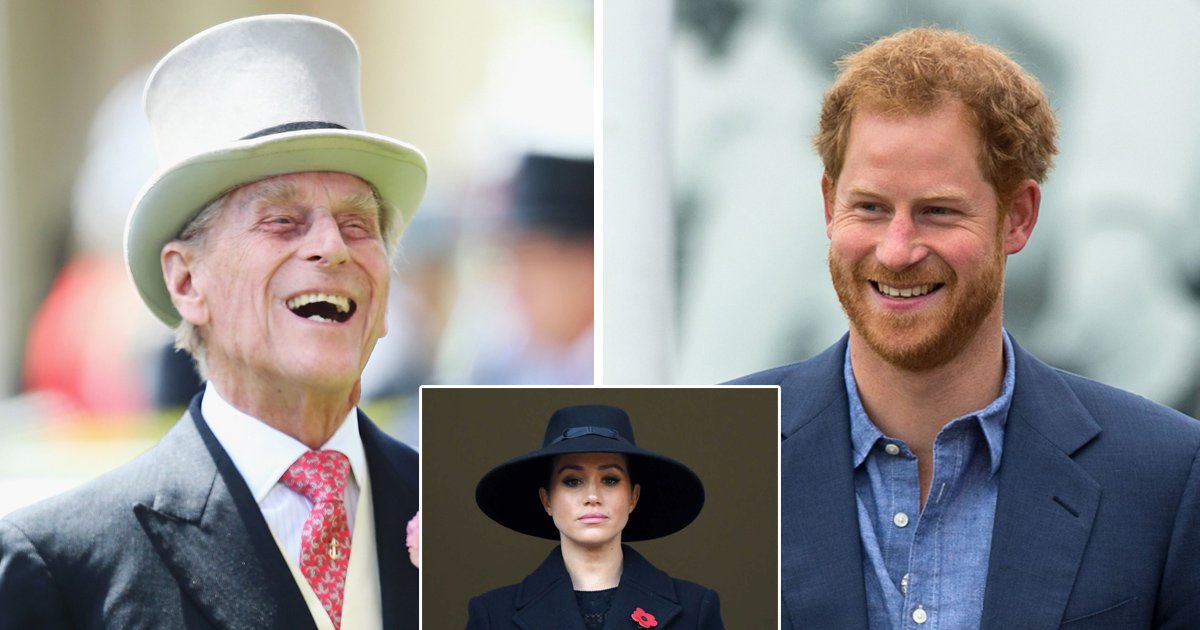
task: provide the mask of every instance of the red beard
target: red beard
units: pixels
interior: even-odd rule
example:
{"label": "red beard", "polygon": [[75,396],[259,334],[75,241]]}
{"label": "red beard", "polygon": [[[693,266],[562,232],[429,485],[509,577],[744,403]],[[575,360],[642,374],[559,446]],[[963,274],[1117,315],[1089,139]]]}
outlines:
{"label": "red beard", "polygon": [[[834,288],[851,324],[872,351],[894,366],[911,371],[927,371],[943,366],[962,352],[995,308],[1002,294],[1004,277],[1004,258],[999,235],[994,245],[994,255],[977,277],[965,282],[942,259],[932,256],[914,268],[898,273],[888,270],[869,257],[859,261],[852,268],[836,257],[831,247],[829,256],[829,266]],[[901,286],[921,284],[941,284],[937,291],[944,294],[934,312],[906,313],[886,313],[874,306],[867,292],[874,291],[873,282]]]}

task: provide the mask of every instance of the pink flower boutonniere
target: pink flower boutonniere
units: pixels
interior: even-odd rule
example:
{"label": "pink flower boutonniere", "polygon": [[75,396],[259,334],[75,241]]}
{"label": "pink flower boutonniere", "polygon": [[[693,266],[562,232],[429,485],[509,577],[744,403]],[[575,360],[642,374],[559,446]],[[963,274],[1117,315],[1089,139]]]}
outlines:
{"label": "pink flower boutonniere", "polygon": [[657,625],[657,621],[653,615],[638,607],[632,614],[632,618],[641,628],[651,628]]}
{"label": "pink flower boutonniere", "polygon": [[420,511],[408,522],[406,529],[406,545],[408,549],[410,561],[415,567],[420,568],[420,521],[419,523]]}

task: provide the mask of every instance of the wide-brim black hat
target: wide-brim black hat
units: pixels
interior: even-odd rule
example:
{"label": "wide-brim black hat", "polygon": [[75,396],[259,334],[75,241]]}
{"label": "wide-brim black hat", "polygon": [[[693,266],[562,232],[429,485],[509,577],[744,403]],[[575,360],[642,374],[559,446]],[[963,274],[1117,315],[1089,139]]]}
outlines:
{"label": "wide-brim black hat", "polygon": [[699,515],[704,503],[704,487],[698,476],[682,463],[636,445],[629,417],[622,409],[603,405],[582,405],[559,409],[550,418],[541,449],[514,458],[492,469],[479,482],[476,489],[476,503],[486,515],[503,526],[524,534],[559,541],[559,531],[541,503],[537,489],[546,486],[551,474],[550,461],[557,455],[593,452],[626,454],[633,482],[641,485],[640,497],[622,533],[622,541],[647,540],[666,536],[685,528]]}

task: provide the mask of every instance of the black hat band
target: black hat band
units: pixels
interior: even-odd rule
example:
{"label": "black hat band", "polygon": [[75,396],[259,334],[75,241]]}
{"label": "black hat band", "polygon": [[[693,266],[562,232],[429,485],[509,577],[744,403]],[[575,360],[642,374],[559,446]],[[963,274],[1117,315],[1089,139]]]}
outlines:
{"label": "black hat band", "polygon": [[298,122],[292,122],[274,126],[255,132],[241,138],[239,140],[248,140],[270,135],[295,131],[317,129],[339,129],[346,130],[344,126],[334,123],[318,121],[300,121]]}
{"label": "black hat band", "polygon": [[555,444],[565,440],[583,437],[589,435],[594,435],[627,443],[631,443],[621,436],[619,432],[613,429],[605,427],[585,426],[578,426],[565,429],[562,434],[551,441],[547,446]]}

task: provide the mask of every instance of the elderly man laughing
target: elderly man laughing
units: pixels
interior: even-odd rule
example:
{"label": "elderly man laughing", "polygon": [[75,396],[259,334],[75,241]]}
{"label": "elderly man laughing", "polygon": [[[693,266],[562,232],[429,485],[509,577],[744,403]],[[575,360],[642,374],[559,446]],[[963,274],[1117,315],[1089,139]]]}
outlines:
{"label": "elderly man laughing", "polygon": [[152,312],[176,330],[178,346],[191,352],[208,383],[181,421],[147,455],[87,485],[0,520],[0,628],[417,628],[417,574],[400,537],[418,505],[417,453],[383,434],[357,408],[360,374],[378,339],[384,335],[390,253],[425,189],[426,171],[423,155],[407,144],[362,130],[357,46],[345,31],[326,21],[300,16],[258,16],[218,25],[185,41],[160,62],[147,84],[145,100],[164,167],[147,185],[128,216],[126,257],[137,288]]}

